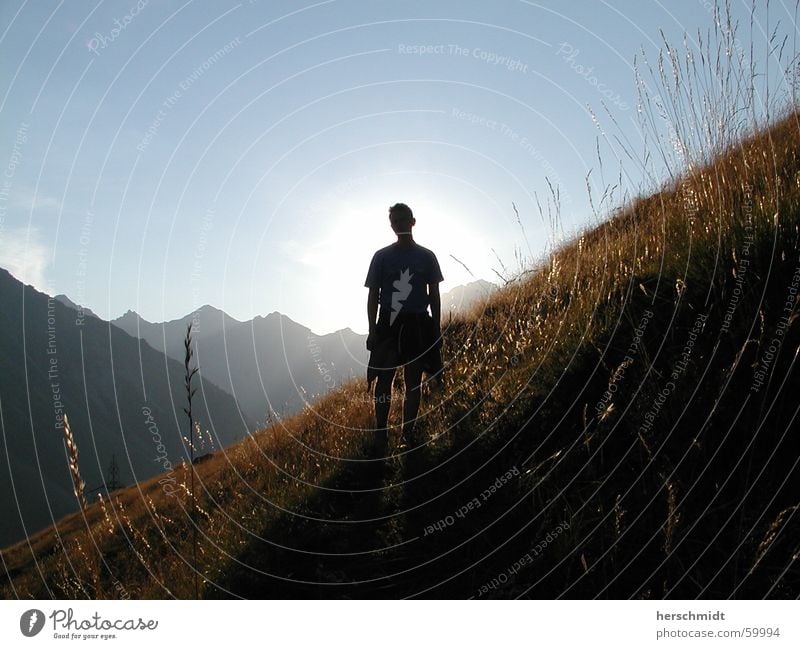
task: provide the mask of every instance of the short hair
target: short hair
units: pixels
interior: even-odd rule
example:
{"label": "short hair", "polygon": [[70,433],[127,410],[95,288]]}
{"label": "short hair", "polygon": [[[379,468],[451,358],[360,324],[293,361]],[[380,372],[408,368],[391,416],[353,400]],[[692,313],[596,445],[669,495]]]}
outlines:
{"label": "short hair", "polygon": [[413,218],[413,214],[411,208],[407,205],[403,203],[397,203],[390,207],[389,212],[390,220],[395,221],[411,221]]}

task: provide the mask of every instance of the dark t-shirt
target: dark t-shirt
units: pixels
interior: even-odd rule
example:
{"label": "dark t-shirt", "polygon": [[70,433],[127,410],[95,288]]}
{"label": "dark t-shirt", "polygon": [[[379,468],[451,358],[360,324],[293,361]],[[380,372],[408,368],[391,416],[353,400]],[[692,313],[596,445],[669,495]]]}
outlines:
{"label": "dark t-shirt", "polygon": [[432,251],[413,242],[408,246],[395,243],[379,250],[373,256],[365,282],[366,287],[380,289],[380,307],[391,310],[394,316],[401,311],[408,313],[423,313],[427,311],[429,300],[426,285],[440,283],[443,279],[437,258]]}

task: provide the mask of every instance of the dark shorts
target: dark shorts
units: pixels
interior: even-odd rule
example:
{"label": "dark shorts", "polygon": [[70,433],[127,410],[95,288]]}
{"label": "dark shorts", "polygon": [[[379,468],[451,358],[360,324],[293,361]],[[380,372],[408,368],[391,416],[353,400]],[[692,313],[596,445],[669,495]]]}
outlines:
{"label": "dark shorts", "polygon": [[441,339],[438,337],[433,319],[428,313],[398,313],[393,323],[390,325],[390,311],[382,309],[379,314],[367,371],[368,387],[380,372],[392,372],[398,368],[415,361],[421,362],[423,371],[430,376],[441,378],[442,368],[441,351]]}

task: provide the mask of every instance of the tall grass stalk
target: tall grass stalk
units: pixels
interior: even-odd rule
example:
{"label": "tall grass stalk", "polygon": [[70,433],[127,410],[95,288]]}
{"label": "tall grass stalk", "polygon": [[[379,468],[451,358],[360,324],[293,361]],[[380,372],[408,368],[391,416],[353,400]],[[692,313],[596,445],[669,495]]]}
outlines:
{"label": "tall grass stalk", "polygon": [[74,493],[82,511],[86,511],[87,503],[85,496],[85,481],[83,480],[80,472],[78,447],[66,414],[63,416],[63,429],[64,439],[68,455],[68,462],[70,473],[72,480]]}
{"label": "tall grass stalk", "polygon": [[[68,456],[68,464],[73,485],[73,489],[80,508],[81,514],[86,524],[86,544],[88,548],[89,555],[84,555],[91,573],[91,577],[93,585],[95,598],[100,597],[100,565],[99,556],[101,551],[96,545],[92,536],[87,516],[88,504],[85,495],[85,482],[82,477],[80,469],[78,446],[67,415],[63,416],[63,434]],[[91,547],[95,545],[95,551],[92,551]]]}
{"label": "tall grass stalk", "polygon": [[197,506],[195,489],[194,436],[195,430],[192,411],[192,400],[196,390],[192,385],[192,381],[199,368],[191,367],[193,355],[191,332],[192,326],[191,321],[187,327],[184,343],[185,351],[185,387],[188,406],[184,408],[188,421],[190,438],[189,442],[190,460],[189,470],[191,471],[190,479],[191,501],[192,545],[193,578],[195,599],[199,598],[197,559]]}

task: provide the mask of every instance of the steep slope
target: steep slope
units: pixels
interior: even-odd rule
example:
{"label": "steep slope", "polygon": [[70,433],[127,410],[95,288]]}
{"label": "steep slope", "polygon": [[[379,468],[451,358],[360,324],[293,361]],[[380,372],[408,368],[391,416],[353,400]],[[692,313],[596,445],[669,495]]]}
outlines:
{"label": "steep slope", "polygon": [[796,598],[800,592],[800,514],[800,440],[798,436],[800,243],[800,122],[793,114],[767,132],[749,139],[655,195],[632,202],[608,221],[557,251],[543,269],[493,295],[479,317],[457,320],[447,333],[448,382],[442,394],[429,395],[418,447],[404,450],[380,472],[350,462],[303,504],[266,521],[206,594],[215,597],[422,597]]}

